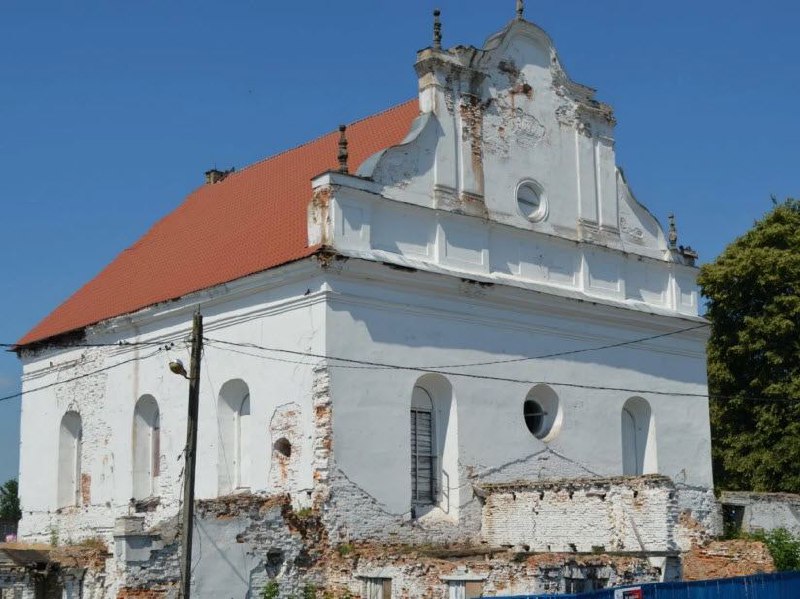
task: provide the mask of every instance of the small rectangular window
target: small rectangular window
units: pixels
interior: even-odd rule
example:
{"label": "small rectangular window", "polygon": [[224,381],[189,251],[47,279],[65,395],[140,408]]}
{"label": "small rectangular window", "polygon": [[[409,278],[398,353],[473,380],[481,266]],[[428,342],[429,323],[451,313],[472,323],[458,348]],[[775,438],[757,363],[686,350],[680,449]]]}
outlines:
{"label": "small rectangular window", "polygon": [[564,591],[567,593],[580,593],[589,592],[606,588],[607,583],[607,579],[593,578],[572,578],[566,577],[564,580]]}
{"label": "small rectangular window", "polygon": [[365,599],[391,599],[391,579],[383,578],[364,578],[364,595]]}
{"label": "small rectangular window", "polygon": [[474,581],[452,580],[448,582],[448,599],[478,599],[482,596],[484,583],[481,581]]}
{"label": "small rectangular window", "polygon": [[466,587],[465,591],[466,599],[478,599],[482,597],[484,584],[482,581],[466,581]]}

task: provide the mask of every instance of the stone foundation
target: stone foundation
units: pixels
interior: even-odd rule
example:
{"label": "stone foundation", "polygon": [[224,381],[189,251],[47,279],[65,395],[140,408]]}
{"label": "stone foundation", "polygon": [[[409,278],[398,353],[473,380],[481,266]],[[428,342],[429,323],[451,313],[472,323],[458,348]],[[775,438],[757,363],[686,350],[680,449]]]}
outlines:
{"label": "stone foundation", "polygon": [[[368,578],[390,580],[393,596],[411,599],[446,599],[449,585],[467,579],[487,595],[576,592],[619,585],[667,580],[680,577],[680,559],[676,552],[654,550],[671,548],[668,531],[674,530],[678,519],[670,482],[661,476],[638,479],[610,479],[493,486],[484,490],[483,507],[484,536],[461,542],[437,540],[437,524],[408,521],[387,531],[383,540],[347,538],[337,520],[334,502],[297,510],[289,494],[270,497],[244,494],[197,502],[193,564],[193,597],[215,599],[222,597],[258,597],[271,580],[278,583],[281,598],[296,595],[313,586],[321,597],[359,597]],[[176,598],[179,575],[179,532],[176,518],[147,529],[142,515],[119,518],[110,547],[97,540],[51,550],[51,568],[58,573],[60,589],[80,581],[81,597],[95,599],[150,598]],[[535,507],[548,522],[578,520],[577,513],[608,520],[610,527],[586,526],[576,537],[568,524],[547,533],[560,536],[552,551],[540,551],[530,536],[531,546],[511,537],[516,530],[531,532],[519,523],[532,515]],[[623,540],[637,537],[626,523],[626,511],[651,515],[636,522],[639,536],[646,535],[652,551],[642,551],[639,545],[599,547],[602,534]],[[31,588],[30,579],[0,583],[8,588]],[[332,484],[329,499],[333,502],[342,487]],[[612,524],[616,514],[624,523]]]}

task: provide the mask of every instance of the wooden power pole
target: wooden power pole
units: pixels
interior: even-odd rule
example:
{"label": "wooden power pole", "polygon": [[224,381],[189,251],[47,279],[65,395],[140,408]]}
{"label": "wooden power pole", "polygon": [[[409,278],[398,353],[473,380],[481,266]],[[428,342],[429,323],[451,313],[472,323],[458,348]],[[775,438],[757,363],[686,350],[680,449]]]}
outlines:
{"label": "wooden power pole", "polygon": [[197,439],[201,359],[203,343],[203,319],[198,307],[193,318],[191,356],[189,378],[189,391],[187,433],[184,455],[185,459],[182,522],[181,586],[180,591],[180,599],[190,599],[193,529],[194,497]]}

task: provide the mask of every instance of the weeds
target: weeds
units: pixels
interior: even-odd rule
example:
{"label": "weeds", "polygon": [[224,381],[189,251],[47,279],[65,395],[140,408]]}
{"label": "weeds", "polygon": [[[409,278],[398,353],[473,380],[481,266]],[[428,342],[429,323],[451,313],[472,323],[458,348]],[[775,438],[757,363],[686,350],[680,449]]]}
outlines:
{"label": "weeds", "polygon": [[261,595],[260,599],[278,599],[279,595],[279,586],[276,580],[270,580],[264,588]]}

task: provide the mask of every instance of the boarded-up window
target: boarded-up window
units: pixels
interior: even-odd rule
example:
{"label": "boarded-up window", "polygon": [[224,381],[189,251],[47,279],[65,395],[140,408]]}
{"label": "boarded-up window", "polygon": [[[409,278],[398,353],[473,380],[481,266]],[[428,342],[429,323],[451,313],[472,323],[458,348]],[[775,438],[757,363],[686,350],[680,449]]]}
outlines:
{"label": "boarded-up window", "polygon": [[364,578],[364,595],[365,599],[391,599],[391,579],[383,578]]}
{"label": "boarded-up window", "polygon": [[623,407],[621,418],[623,475],[639,475],[658,472],[656,444],[655,423],[649,403],[641,398],[635,397],[628,400]]}
{"label": "boarded-up window", "polygon": [[219,464],[218,477],[220,494],[224,495],[250,486],[252,457],[251,444],[253,440],[250,425],[251,400],[249,388],[245,382],[237,379],[226,382],[221,388],[218,403],[218,427]]}
{"label": "boarded-up window", "polygon": [[479,599],[482,595],[484,585],[483,581],[466,581],[452,580],[448,582],[448,599]]}
{"label": "boarded-up window", "polygon": [[133,429],[133,498],[138,499],[143,499],[157,494],[156,482],[160,468],[160,420],[159,407],[154,397],[146,395],[140,398],[135,407]]}
{"label": "boarded-up window", "polygon": [[433,402],[429,393],[421,387],[417,386],[413,391],[411,411],[411,468],[412,490],[412,503],[416,505],[430,505],[436,502],[436,448],[434,442],[434,425]]}
{"label": "boarded-up window", "polygon": [[81,482],[82,434],[83,436],[81,416],[76,412],[70,411],[63,416],[60,427],[59,446],[58,491],[58,507],[77,506],[81,504],[81,491],[80,486]]}

